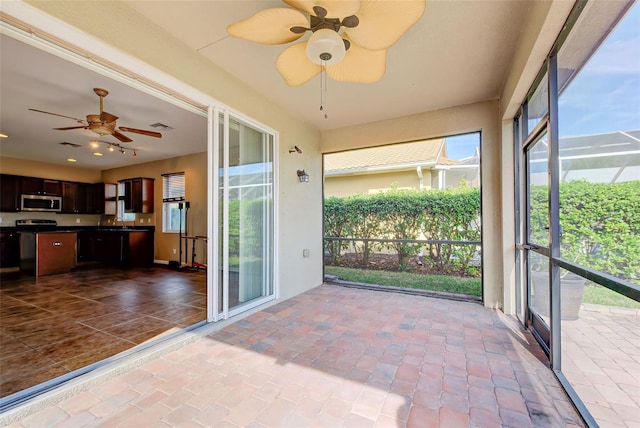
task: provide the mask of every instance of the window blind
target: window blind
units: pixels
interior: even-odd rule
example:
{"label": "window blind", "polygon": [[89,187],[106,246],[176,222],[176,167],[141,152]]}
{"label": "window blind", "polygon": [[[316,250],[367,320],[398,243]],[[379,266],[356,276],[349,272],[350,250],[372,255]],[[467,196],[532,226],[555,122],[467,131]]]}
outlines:
{"label": "window blind", "polygon": [[184,172],[178,172],[176,173],[166,174],[162,174],[163,182],[163,202],[168,202],[185,201],[185,176]]}

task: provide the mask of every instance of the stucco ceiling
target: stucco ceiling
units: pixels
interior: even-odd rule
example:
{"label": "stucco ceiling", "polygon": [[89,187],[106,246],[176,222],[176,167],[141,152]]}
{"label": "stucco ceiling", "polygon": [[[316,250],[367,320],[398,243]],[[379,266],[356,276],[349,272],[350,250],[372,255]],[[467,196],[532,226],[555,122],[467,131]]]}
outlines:
{"label": "stucco ceiling", "polygon": [[320,75],[301,87],[288,87],[274,67],[278,56],[288,45],[264,45],[231,37],[226,33],[226,27],[263,9],[288,6],[282,1],[185,1],[175,2],[130,0],[127,4],[218,65],[297,116],[320,129],[330,129],[364,123],[457,105],[498,98],[530,6],[527,1],[483,0],[479,1],[459,0],[428,0],[423,17],[388,51],[386,72],[383,78],[374,84],[345,83],[329,80],[326,94],[328,119],[319,111],[320,99]]}
{"label": "stucco ceiling", "polygon": [[[228,25],[269,7],[288,7],[281,1],[163,1],[147,0],[124,2],[137,12],[289,112],[294,116],[322,130],[338,128],[452,106],[498,98],[529,10],[530,1],[496,1],[428,0],[425,14],[388,52],[386,73],[381,80],[373,84],[343,83],[329,80],[325,100],[328,119],[320,112],[320,76],[299,87],[288,87],[274,67],[276,58],[287,45],[263,45],[230,37],[225,31]],[[0,153],[5,156],[60,163],[70,156],[78,158],[77,166],[105,169],[206,150],[206,122],[204,118],[93,72],[55,57],[3,35],[0,41],[1,92],[0,131],[12,137],[0,142]],[[87,143],[97,135],[85,130],[53,131],[53,127],[74,126],[73,120],[31,112],[29,107],[81,118],[98,112],[98,98],[93,92],[93,87],[105,87],[110,93],[105,100],[105,110],[120,117],[117,125],[146,129],[153,123],[160,122],[175,128],[159,139],[133,134],[127,134],[135,141],[124,146],[138,149],[138,156],[106,154],[101,159],[92,155]],[[81,144],[81,150],[58,145],[65,141]],[[99,140],[117,142],[116,138],[106,136]]]}

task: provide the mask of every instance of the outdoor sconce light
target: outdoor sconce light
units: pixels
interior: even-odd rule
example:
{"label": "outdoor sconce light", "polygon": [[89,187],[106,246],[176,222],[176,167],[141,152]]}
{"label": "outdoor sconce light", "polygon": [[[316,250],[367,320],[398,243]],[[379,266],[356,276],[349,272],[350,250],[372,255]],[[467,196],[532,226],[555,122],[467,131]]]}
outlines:
{"label": "outdoor sconce light", "polygon": [[304,171],[306,170],[297,170],[297,175],[300,183],[308,183],[309,181],[309,175]]}

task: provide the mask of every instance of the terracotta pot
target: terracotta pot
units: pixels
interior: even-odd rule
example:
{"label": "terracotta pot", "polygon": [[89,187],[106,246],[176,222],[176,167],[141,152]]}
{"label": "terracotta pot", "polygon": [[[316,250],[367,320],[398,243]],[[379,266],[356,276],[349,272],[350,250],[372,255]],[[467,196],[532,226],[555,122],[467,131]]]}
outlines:
{"label": "terracotta pot", "polygon": [[[581,306],[585,283],[585,278],[570,274],[561,279],[561,318],[564,320],[574,320],[578,319]],[[531,307],[544,316],[549,316],[549,304],[550,300],[548,282],[548,274],[545,272],[532,272],[531,277],[534,293],[531,302]]]}

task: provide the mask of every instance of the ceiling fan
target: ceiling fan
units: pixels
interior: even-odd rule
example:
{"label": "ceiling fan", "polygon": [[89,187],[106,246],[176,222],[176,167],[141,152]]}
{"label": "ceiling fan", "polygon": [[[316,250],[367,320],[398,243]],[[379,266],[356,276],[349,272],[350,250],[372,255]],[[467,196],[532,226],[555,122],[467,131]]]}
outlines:
{"label": "ceiling fan", "polygon": [[386,67],[386,52],[424,13],[427,0],[283,0],[293,8],[277,8],[265,9],[246,19],[228,26],[227,31],[231,36],[265,44],[284,44],[300,39],[308,30],[313,33],[310,39],[288,47],[277,57],[276,68],[290,87],[303,85],[324,69],[331,78],[338,81],[364,83],[374,83],[384,75]]}
{"label": "ceiling fan", "polygon": [[94,92],[100,97],[100,114],[88,114],[85,120],[64,115],[31,108],[28,110],[72,119],[82,125],[68,127],[54,128],[52,129],[59,130],[86,129],[93,131],[101,136],[112,135],[122,142],[129,142],[134,141],[119,131],[130,132],[157,138],[161,138],[162,134],[158,132],[144,130],[126,127],[120,127],[116,130],[116,122],[118,117],[103,110],[103,98],[107,96],[109,92],[101,88],[93,88]]}

